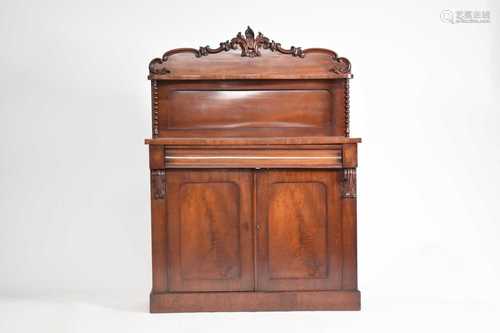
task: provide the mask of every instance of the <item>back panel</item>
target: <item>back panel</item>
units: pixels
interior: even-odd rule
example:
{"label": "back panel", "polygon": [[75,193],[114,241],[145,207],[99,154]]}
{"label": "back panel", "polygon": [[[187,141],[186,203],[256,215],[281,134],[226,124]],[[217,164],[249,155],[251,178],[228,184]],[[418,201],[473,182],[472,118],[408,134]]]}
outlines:
{"label": "back panel", "polygon": [[[158,100],[159,110],[158,114],[159,136],[202,136],[206,135],[221,136],[303,136],[334,135],[336,125],[344,124],[336,118],[334,111],[337,105],[343,106],[343,87],[338,81],[322,80],[268,80],[242,81],[234,80],[230,81],[160,81],[158,85]],[[342,109],[337,113],[344,114]]]}

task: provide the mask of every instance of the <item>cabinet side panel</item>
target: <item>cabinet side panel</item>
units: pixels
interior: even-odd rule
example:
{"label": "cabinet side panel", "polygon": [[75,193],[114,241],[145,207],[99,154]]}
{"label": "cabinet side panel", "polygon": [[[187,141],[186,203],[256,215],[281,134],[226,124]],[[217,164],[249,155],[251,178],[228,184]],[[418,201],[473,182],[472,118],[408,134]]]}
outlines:
{"label": "cabinet side panel", "polygon": [[152,275],[153,283],[152,292],[155,293],[167,291],[167,237],[166,233],[167,215],[167,210],[165,196],[165,170],[151,170],[150,174],[151,208],[151,222],[152,244]]}
{"label": "cabinet side panel", "polygon": [[342,223],[344,256],[343,265],[342,288],[348,290],[357,290],[357,208],[356,179],[356,169],[343,169],[342,204]]}
{"label": "cabinet side panel", "polygon": [[348,98],[348,90],[346,90],[346,80],[335,80],[332,82],[333,104],[333,114],[334,118],[333,123],[333,136],[348,136],[348,131],[346,126],[348,126],[348,118],[345,117],[348,115],[347,109],[349,105]]}

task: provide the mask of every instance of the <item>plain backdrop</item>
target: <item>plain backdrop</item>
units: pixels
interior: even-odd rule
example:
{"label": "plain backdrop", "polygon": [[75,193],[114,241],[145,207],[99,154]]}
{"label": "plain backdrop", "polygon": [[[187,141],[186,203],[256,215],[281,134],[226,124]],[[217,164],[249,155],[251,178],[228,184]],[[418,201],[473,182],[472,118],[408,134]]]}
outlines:
{"label": "plain backdrop", "polygon": [[[429,331],[499,332],[500,262],[499,155],[500,55],[499,1],[268,1],[50,1],[3,0],[0,4],[0,280],[0,332],[189,332],[253,332],[267,330],[294,332]],[[361,312],[301,312],[150,315],[147,310],[151,279],[150,230],[147,148],[142,141],[151,134],[150,84],[146,79],[148,61],[169,49],[179,47],[216,46],[249,26],[286,46],[325,47],[351,59],[354,77],[351,83],[351,136],[361,138],[358,177],[359,279],[363,308]],[[491,24],[451,24],[440,21],[440,11],[447,10],[490,10]]]}

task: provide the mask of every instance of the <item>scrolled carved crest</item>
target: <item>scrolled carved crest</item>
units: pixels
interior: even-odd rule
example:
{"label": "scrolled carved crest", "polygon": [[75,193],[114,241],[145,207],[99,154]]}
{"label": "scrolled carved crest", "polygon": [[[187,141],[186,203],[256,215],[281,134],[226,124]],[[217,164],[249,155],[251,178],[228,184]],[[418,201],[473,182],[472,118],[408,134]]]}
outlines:
{"label": "scrolled carved crest", "polygon": [[240,32],[233,38],[219,44],[219,47],[214,49],[207,45],[198,49],[188,48],[175,49],[165,53],[162,58],[156,58],[151,61],[149,65],[150,74],[169,74],[170,72],[166,67],[166,63],[170,56],[179,53],[193,53],[196,58],[227,51],[241,49],[241,57],[261,57],[261,49],[269,50],[273,52],[277,52],[295,57],[304,58],[307,53],[320,52],[330,54],[333,63],[333,67],[330,71],[337,74],[345,74],[350,73],[351,65],[347,58],[337,57],[336,53],[332,51],[324,49],[310,49],[302,50],[302,48],[293,46],[289,49],[282,48],[281,44],[269,39],[259,32],[256,37],[253,30],[248,26],[245,31],[244,35]]}

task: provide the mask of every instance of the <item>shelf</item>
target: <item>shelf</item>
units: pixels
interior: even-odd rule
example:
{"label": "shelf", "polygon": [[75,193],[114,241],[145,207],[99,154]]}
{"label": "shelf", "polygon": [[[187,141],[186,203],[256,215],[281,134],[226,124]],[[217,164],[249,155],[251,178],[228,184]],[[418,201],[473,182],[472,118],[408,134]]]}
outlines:
{"label": "shelf", "polygon": [[360,143],[362,139],[336,136],[322,136],[320,137],[258,137],[227,137],[223,138],[219,137],[215,138],[202,138],[172,137],[164,138],[146,139],[144,144],[153,145],[183,145],[181,146],[200,145],[311,145],[334,144],[339,144]]}
{"label": "shelf", "polygon": [[250,80],[255,79],[264,80],[268,79],[271,80],[293,80],[316,79],[340,79],[353,78],[352,74],[336,74],[332,73],[326,74],[318,73],[320,74],[268,74],[270,73],[262,74],[261,73],[255,74],[225,74],[216,73],[212,74],[195,74],[191,75],[185,74],[152,74],[148,75],[148,80]]}

